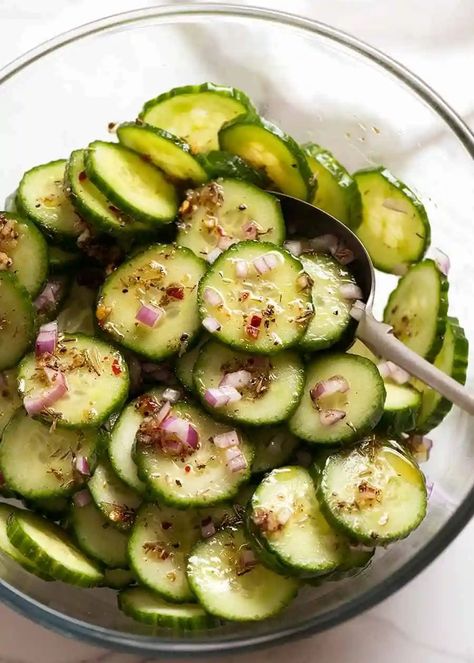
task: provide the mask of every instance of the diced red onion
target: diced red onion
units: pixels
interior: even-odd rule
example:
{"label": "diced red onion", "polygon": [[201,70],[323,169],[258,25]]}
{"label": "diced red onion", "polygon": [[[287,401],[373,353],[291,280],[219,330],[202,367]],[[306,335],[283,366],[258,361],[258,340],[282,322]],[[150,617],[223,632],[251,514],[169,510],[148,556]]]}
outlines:
{"label": "diced red onion", "polygon": [[337,423],[342,420],[346,417],[346,412],[341,410],[333,409],[327,409],[319,411],[319,417],[320,421],[323,426],[331,426]]}
{"label": "diced red onion", "polygon": [[227,466],[231,471],[232,473],[236,473],[246,469],[247,467],[247,462],[245,457],[242,453],[227,462]]}
{"label": "diced red onion", "polygon": [[49,323],[45,324],[40,327],[38,335],[36,339],[35,348],[36,355],[49,354],[54,354],[57,346],[58,336],[58,325],[57,320]]}
{"label": "diced red onion", "polygon": [[193,449],[197,449],[197,448],[199,444],[199,435],[197,429],[193,427],[193,426],[189,424],[187,434],[186,441],[185,441],[187,445]]}
{"label": "diced red onion", "polygon": [[225,251],[227,249],[233,244],[236,243],[234,239],[228,236],[221,236],[218,241],[217,245],[220,250],[221,248],[221,251]]}
{"label": "diced red onion", "polygon": [[236,276],[239,278],[243,278],[247,277],[248,273],[248,262],[244,260],[240,259],[239,259],[235,261],[235,266]]}
{"label": "diced red onion", "polygon": [[41,292],[37,297],[34,302],[35,309],[38,311],[42,311],[51,309],[55,307],[57,300],[62,288],[62,284],[57,281],[48,281],[45,286]]}
{"label": "diced red onion", "polygon": [[238,447],[240,444],[240,440],[238,435],[236,431],[232,430],[224,433],[219,434],[213,437],[213,441],[216,447],[223,449],[227,449],[231,447]]}
{"label": "diced red onion", "polygon": [[176,416],[167,416],[161,424],[161,429],[176,436],[179,441],[194,449],[197,448],[199,441],[199,436],[197,431],[188,421]]}
{"label": "diced red onion", "polygon": [[449,256],[438,248],[437,247],[434,251],[435,254],[434,259],[437,266],[440,271],[444,276],[448,276],[451,264],[450,261]]}
{"label": "diced red onion", "polygon": [[[47,373],[52,386],[40,395],[34,397],[26,396],[23,400],[24,407],[29,415],[39,414],[38,413],[52,405],[64,395],[68,390],[68,389],[65,377],[60,371],[51,371],[51,368],[49,373]],[[52,373],[55,377],[53,378]]]}
{"label": "diced red onion", "polygon": [[342,244],[339,244],[336,250],[332,254],[335,259],[341,264],[345,266],[349,264],[354,260],[355,256],[352,250]]}
{"label": "diced red onion", "polygon": [[177,390],[177,389],[167,388],[163,391],[162,398],[171,403],[175,403],[180,399],[181,395],[180,391]]}
{"label": "diced red onion", "polygon": [[279,525],[280,525],[284,526],[290,519],[293,514],[293,510],[288,507],[282,507],[277,511],[276,515],[276,519]]}
{"label": "diced red onion", "polygon": [[158,428],[170,413],[172,408],[171,409],[171,404],[167,399],[160,409],[154,416],[154,420]]}
{"label": "diced red onion", "polygon": [[344,393],[349,390],[350,386],[346,379],[340,375],[335,375],[328,379],[318,382],[310,391],[310,396],[313,402],[315,402],[322,398],[330,396],[336,393]]}
{"label": "diced red onion", "polygon": [[228,403],[232,403],[241,400],[242,396],[237,390],[235,387],[231,386],[223,386],[218,388],[226,395],[228,399]]}
{"label": "diced red onion", "polygon": [[249,570],[253,568],[257,565],[258,561],[253,551],[249,548],[245,548],[240,551],[239,561],[239,565],[245,570]]}
{"label": "diced red onion", "polygon": [[208,388],[204,395],[206,402],[212,407],[221,407],[229,403],[238,401],[242,398],[241,394],[233,387],[229,386],[223,386],[215,388]]}
{"label": "diced red onion", "polygon": [[360,287],[355,284],[351,283],[346,283],[339,287],[339,292],[343,298],[348,299],[359,300],[363,298],[363,293]]}
{"label": "diced red onion", "polygon": [[213,333],[220,330],[221,329],[221,325],[217,319],[213,317],[209,316],[205,318],[204,318],[202,322],[203,327],[208,331],[208,332]]}
{"label": "diced red onion", "polygon": [[433,444],[433,440],[425,436],[417,435],[413,435],[408,438],[408,443],[411,450],[414,456],[418,462],[428,462]]}
{"label": "diced red onion", "polygon": [[224,303],[221,295],[216,289],[209,287],[205,287],[203,295],[205,301],[212,306],[220,306]]}
{"label": "diced red onion", "polygon": [[229,462],[235,458],[236,458],[242,455],[240,448],[236,446],[231,446],[233,447],[226,448],[224,454],[224,455],[226,462]]}
{"label": "diced red onion", "polygon": [[248,385],[252,379],[252,375],[249,371],[245,370],[239,370],[229,373],[225,374],[220,383],[218,387],[226,386],[230,386],[235,388],[240,389]]}
{"label": "diced red onion", "polygon": [[81,455],[77,455],[74,462],[75,467],[78,472],[84,476],[90,476],[91,472],[89,463],[87,458]]}
{"label": "diced red onion", "polygon": [[74,504],[79,507],[83,507],[87,505],[91,502],[91,497],[90,492],[86,489],[74,493],[73,498]]}
{"label": "diced red onion", "polygon": [[263,274],[270,270],[270,269],[264,257],[265,256],[259,256],[252,261],[254,266],[256,270],[259,274]]}
{"label": "diced red onion", "polygon": [[324,234],[314,238],[311,238],[308,242],[310,248],[316,251],[325,251],[334,254],[338,248],[339,240],[335,235],[331,234]]}
{"label": "diced red onion", "polygon": [[245,224],[242,228],[242,230],[244,234],[246,239],[251,239],[249,240],[257,239],[258,233],[258,227],[254,221],[249,221],[249,222]]}
{"label": "diced red onion", "polygon": [[[390,361],[385,361],[386,369],[382,369],[383,371],[387,370],[391,379],[395,382],[400,385],[406,384],[410,379],[410,374],[402,368]],[[379,371],[382,373],[379,365]]]}
{"label": "diced red onion", "polygon": [[382,378],[385,379],[391,377],[391,371],[387,361],[383,361],[378,364],[377,367]]}
{"label": "diced red onion", "polygon": [[302,241],[298,240],[289,240],[285,242],[284,243],[283,247],[293,255],[297,257],[298,257],[302,254],[303,250],[303,245]]}
{"label": "diced red onion", "polygon": [[209,538],[215,534],[216,530],[215,526],[211,517],[207,517],[201,521],[201,533],[202,537],[206,539]]}
{"label": "diced red onion", "polygon": [[275,269],[278,265],[282,263],[283,259],[281,255],[275,252],[269,252],[263,256],[263,258],[269,270]]}
{"label": "diced red onion", "polygon": [[353,305],[350,311],[350,316],[357,321],[361,320],[364,314],[365,308],[365,303],[359,300],[356,300],[353,304]]}
{"label": "diced red onion", "polygon": [[396,199],[391,198],[387,198],[383,200],[382,206],[388,209],[402,213],[407,214],[406,206],[403,201]]}
{"label": "diced red onion", "polygon": [[154,307],[154,306],[148,304],[146,305],[141,305],[136,314],[135,319],[139,322],[149,327],[153,328],[160,319],[164,314],[163,309]]}
{"label": "diced red onion", "polygon": [[223,251],[218,247],[216,247],[208,253],[206,257],[207,261],[208,262],[212,264],[222,253]]}

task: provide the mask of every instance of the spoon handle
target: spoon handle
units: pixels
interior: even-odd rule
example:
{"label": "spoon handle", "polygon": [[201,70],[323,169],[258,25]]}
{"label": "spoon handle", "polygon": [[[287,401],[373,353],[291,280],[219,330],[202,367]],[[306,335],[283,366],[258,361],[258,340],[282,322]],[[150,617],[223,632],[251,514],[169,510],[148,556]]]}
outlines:
{"label": "spoon handle", "polygon": [[437,391],[450,401],[468,413],[474,416],[474,396],[465,387],[421,357],[402,343],[392,334],[388,332],[387,325],[376,320],[370,311],[366,310],[362,316],[355,335],[377,355],[396,364]]}

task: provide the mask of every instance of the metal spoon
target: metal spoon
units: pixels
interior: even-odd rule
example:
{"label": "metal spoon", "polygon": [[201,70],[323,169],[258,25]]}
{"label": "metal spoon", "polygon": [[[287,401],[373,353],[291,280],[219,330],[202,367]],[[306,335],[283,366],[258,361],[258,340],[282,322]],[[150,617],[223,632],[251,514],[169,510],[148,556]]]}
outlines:
{"label": "metal spoon", "polygon": [[453,403],[474,416],[474,396],[466,388],[421,357],[402,343],[391,333],[387,325],[376,320],[372,313],[372,308],[375,291],[375,274],[372,262],[363,244],[353,232],[341,222],[322,210],[306,202],[281,193],[275,193],[281,203],[283,214],[289,226],[295,229],[295,236],[311,238],[326,234],[335,235],[354,255],[354,259],[350,264],[350,268],[364,296],[365,310],[361,312],[360,318],[355,329],[355,335],[375,354],[396,364],[437,391]]}

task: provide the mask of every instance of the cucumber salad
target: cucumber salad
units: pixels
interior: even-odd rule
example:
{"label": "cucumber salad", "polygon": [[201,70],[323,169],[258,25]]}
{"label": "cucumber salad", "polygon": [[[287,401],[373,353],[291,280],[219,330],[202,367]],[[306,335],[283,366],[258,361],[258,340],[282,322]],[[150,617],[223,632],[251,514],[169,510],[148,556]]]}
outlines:
{"label": "cucumber salad", "polygon": [[278,191],[311,202],[340,220],[360,237],[377,269],[400,277],[387,303],[383,319],[403,343],[461,383],[467,378],[467,340],[457,318],[448,316],[447,257],[425,258],[430,241],[430,225],[422,202],[384,166],[349,173],[330,152],[316,144],[302,145],[260,116],[248,97],[237,89],[207,83],[176,88],[146,102],[135,121],[109,125],[110,136],[74,150],[70,156],[28,169],[0,219],[0,552],[45,581],[61,581],[84,587],[108,587],[118,592],[118,608],[131,618],[150,625],[178,629],[208,629],[229,620],[252,621],[267,619],[286,607],[303,586],[341,580],[364,571],[381,548],[407,537],[424,519],[430,490],[418,463],[428,458],[431,442],[426,436],[448,413],[452,404],[396,366],[377,357],[354,338],[355,323],[350,310],[364,297],[352,270],[353,254],[334,236],[302,231],[282,214]]}

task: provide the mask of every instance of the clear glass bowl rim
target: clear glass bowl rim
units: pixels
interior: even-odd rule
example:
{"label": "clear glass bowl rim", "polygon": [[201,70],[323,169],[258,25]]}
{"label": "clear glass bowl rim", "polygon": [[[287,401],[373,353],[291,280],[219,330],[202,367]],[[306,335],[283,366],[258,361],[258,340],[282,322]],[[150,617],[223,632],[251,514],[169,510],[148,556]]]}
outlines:
{"label": "clear glass bowl rim", "polygon": [[[218,637],[213,642],[201,643],[188,639],[159,638],[114,631],[69,617],[34,600],[6,584],[0,578],[0,600],[28,618],[62,634],[72,636],[98,646],[124,650],[146,655],[163,654],[170,656],[194,655],[199,656],[243,651],[308,636],[334,626],[357,615],[380,602],[402,587],[431,563],[458,535],[474,514],[474,486],[449,520],[428,543],[424,546],[401,568],[376,586],[347,603],[324,614],[309,618],[303,623],[249,637],[241,638],[237,635]],[[207,15],[249,18],[292,26],[337,42],[365,56],[403,82],[434,110],[456,136],[474,160],[474,134],[454,110],[421,79],[399,63],[377,49],[342,31],[317,21],[292,14],[263,8],[233,4],[206,3],[197,5],[188,4],[155,6],[112,15],[83,25],[61,34],[30,50],[0,69],[0,85],[32,63],[70,43],[121,26],[159,17],[203,16]]]}

